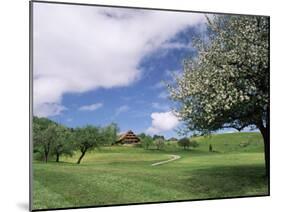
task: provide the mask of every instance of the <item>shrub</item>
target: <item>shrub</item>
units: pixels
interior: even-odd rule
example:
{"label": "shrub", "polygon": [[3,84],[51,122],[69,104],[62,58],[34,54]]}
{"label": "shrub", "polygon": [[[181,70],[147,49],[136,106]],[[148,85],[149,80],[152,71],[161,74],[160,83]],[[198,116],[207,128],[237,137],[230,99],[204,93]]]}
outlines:
{"label": "shrub", "polygon": [[184,149],[188,149],[190,147],[190,143],[191,143],[190,139],[186,137],[183,138],[178,141],[178,145],[183,147]]}

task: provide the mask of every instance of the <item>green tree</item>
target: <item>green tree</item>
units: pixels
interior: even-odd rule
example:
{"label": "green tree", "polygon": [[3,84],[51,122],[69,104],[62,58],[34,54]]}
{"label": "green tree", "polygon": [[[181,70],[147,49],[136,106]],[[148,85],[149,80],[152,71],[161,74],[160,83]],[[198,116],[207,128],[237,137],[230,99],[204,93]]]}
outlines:
{"label": "green tree", "polygon": [[62,154],[68,155],[72,156],[73,154],[74,149],[73,142],[73,136],[70,129],[68,129],[65,127],[61,125],[58,125],[56,128],[56,132],[57,136],[52,146],[52,154],[55,155],[56,159],[56,162],[59,162],[59,159]]}
{"label": "green tree", "polygon": [[138,137],[140,137],[142,147],[147,150],[148,148],[149,150],[149,147],[153,144],[153,140],[151,136],[143,134],[142,134]]}
{"label": "green tree", "polygon": [[103,137],[102,142],[103,140],[103,145],[113,145],[117,140],[117,133],[119,132],[119,128],[117,124],[115,123],[111,123],[111,124],[99,130],[103,131],[102,132]]}
{"label": "green tree", "polygon": [[57,127],[56,123],[46,118],[42,118],[34,117],[33,120],[33,136],[34,150],[39,152],[44,155],[43,156],[46,163],[48,162],[49,157],[52,145],[53,145],[57,136],[56,127]]}
{"label": "green tree", "polygon": [[80,150],[81,154],[77,162],[77,164],[80,164],[87,151],[91,150],[98,147],[102,143],[103,139],[102,134],[100,128],[88,125],[89,126],[87,126],[83,128],[77,128],[74,130],[75,134],[75,143],[78,149]]}
{"label": "green tree", "polygon": [[254,126],[260,130],[264,140],[266,173],[268,175],[269,161],[269,56],[269,18],[258,16],[238,16],[234,15],[228,16],[218,15],[208,20],[208,34],[207,38],[196,41],[195,45],[198,53],[196,58],[186,60],[183,75],[177,78],[175,85],[169,85],[170,97],[179,103],[179,107],[176,110],[177,114],[185,124],[185,130],[190,131],[202,132],[207,134],[222,128],[234,128],[240,131],[247,126]]}
{"label": "green tree", "polygon": [[184,150],[188,149],[191,143],[190,139],[186,137],[183,138],[182,138],[178,141],[178,145],[183,147]]}
{"label": "green tree", "polygon": [[157,138],[154,142],[157,150],[159,150],[163,149],[165,144],[164,143],[164,139],[160,138]]}
{"label": "green tree", "polygon": [[165,139],[165,137],[164,136],[155,134],[153,137],[153,140],[160,139],[166,140]]}
{"label": "green tree", "polygon": [[137,135],[140,139],[142,139],[146,137],[147,135],[144,133],[139,133],[141,134]]}

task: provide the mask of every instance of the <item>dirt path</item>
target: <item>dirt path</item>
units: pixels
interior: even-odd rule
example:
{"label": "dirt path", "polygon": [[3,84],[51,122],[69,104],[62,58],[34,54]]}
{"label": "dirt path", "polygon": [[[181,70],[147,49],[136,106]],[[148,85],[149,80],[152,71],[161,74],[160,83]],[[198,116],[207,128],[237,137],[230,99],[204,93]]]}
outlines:
{"label": "dirt path", "polygon": [[172,158],[168,160],[162,161],[155,163],[151,164],[151,166],[155,166],[167,163],[181,158],[179,155],[170,155]]}

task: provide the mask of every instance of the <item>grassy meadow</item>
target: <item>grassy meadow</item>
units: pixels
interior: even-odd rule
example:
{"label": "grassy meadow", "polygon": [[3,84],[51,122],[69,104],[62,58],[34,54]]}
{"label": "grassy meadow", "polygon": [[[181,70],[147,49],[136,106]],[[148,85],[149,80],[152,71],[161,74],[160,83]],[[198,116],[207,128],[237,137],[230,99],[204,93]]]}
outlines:
{"label": "grassy meadow", "polygon": [[[209,137],[199,137],[193,138],[200,144],[197,148],[186,150],[178,146],[176,142],[166,142],[163,150],[157,150],[153,147],[147,150],[139,147],[129,146],[120,146],[102,147],[86,154],[81,164],[76,164],[79,153],[71,157],[62,157],[59,163],[50,161],[47,164],[41,161],[33,160],[33,209],[59,208],[133,203],[199,199],[257,195],[268,195],[268,187],[267,180],[264,176],[265,170],[264,165],[263,142],[260,134],[255,132],[250,133],[238,133],[220,134]],[[169,159],[171,154],[180,156],[180,159],[157,166],[151,166],[153,163]],[[213,152],[209,152],[209,143],[213,146]]]}

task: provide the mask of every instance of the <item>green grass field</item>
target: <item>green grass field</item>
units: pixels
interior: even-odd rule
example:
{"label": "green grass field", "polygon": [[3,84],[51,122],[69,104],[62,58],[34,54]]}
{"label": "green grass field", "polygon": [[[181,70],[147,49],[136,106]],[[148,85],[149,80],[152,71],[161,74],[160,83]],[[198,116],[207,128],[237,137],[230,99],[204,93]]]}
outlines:
{"label": "green grass field", "polygon": [[[167,143],[164,149],[159,151],[154,149],[146,150],[141,148],[120,146],[106,147],[87,153],[81,164],[75,164],[78,154],[71,158],[62,158],[62,162],[58,163],[54,162],[45,163],[38,161],[34,161],[33,166],[34,177],[33,186],[33,209],[38,209],[72,207],[151,202],[213,198],[256,195],[266,195],[268,191],[267,180],[264,176],[265,171],[262,139],[259,133],[238,133],[214,135],[210,137],[200,137],[196,138],[199,144],[197,148],[189,150],[184,150],[175,143],[171,142]],[[178,160],[158,166],[151,166],[152,163],[169,159],[171,153],[182,157]],[[209,144],[212,144],[214,152],[208,152]]]}

